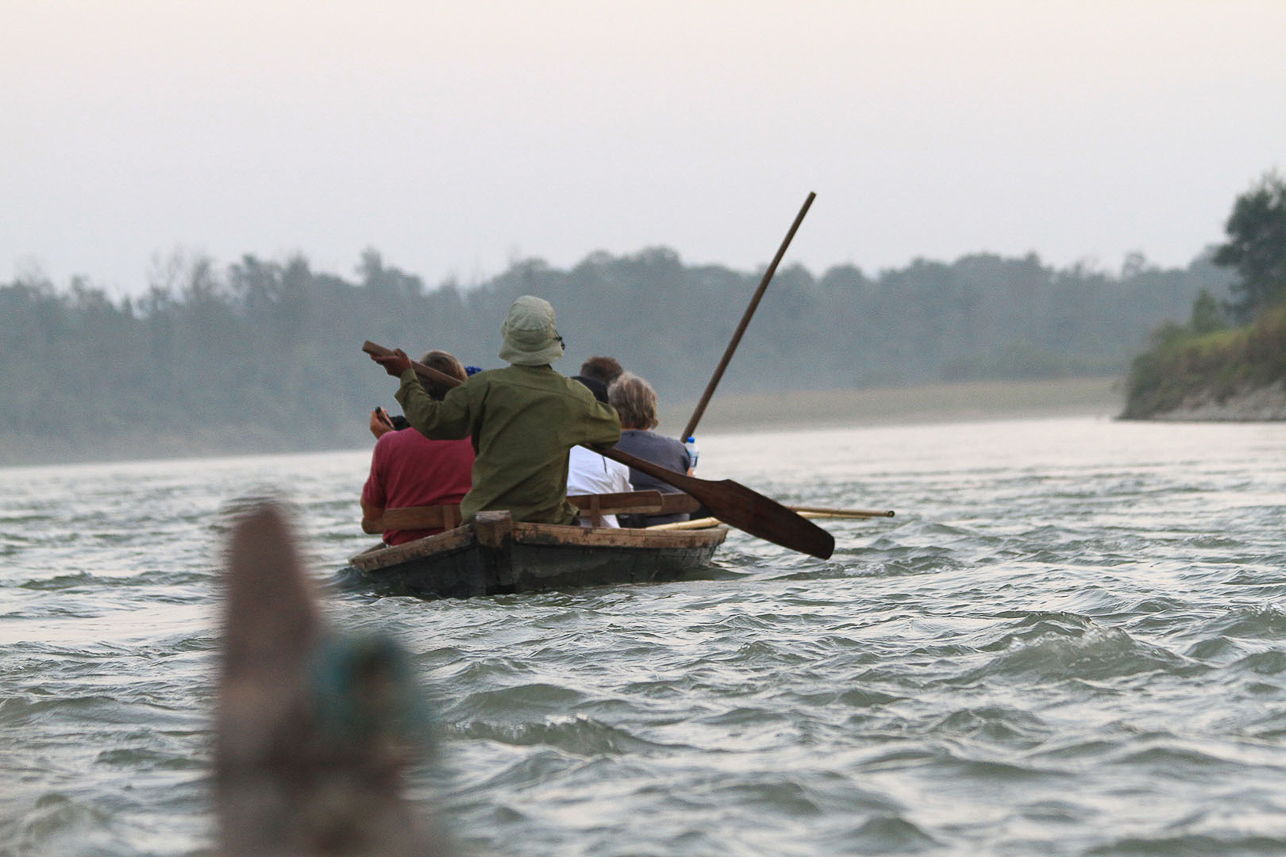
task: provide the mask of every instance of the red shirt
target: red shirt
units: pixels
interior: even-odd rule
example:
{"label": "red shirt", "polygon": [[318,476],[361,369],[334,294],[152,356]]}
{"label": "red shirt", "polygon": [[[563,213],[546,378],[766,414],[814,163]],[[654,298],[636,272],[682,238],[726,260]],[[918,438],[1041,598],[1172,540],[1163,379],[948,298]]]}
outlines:
{"label": "red shirt", "polygon": [[[370,474],[362,492],[362,500],[368,505],[382,509],[418,506],[458,504],[471,487],[471,476],[474,454],[470,440],[429,440],[413,428],[387,432],[378,439],[373,454]],[[439,532],[440,528],[423,530],[387,530],[382,534],[386,543],[396,545]]]}

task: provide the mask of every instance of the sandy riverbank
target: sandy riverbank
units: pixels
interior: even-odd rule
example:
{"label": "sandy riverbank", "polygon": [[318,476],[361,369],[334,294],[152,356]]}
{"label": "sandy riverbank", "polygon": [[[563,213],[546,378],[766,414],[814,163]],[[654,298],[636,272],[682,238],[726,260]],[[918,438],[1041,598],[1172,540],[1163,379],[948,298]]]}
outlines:
{"label": "sandy riverbank", "polygon": [[1245,390],[1220,401],[1208,394],[1199,394],[1188,397],[1178,409],[1153,415],[1149,419],[1159,421],[1184,422],[1196,421],[1247,422],[1286,421],[1286,380],[1268,386]]}
{"label": "sandy riverbank", "polygon": [[[1075,378],[1024,382],[977,382],[850,390],[793,391],[780,394],[726,395],[717,391],[699,425],[701,431],[772,429],[795,426],[876,425],[1087,415],[1114,417],[1122,410],[1123,401],[1118,378]],[[662,405],[660,432],[673,435],[683,429],[696,403],[692,402],[669,407]]]}

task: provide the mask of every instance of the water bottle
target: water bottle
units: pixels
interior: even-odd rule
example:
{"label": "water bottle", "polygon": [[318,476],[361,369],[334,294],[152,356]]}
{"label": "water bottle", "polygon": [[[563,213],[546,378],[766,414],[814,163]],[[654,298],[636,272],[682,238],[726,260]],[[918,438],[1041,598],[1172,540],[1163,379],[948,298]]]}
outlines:
{"label": "water bottle", "polygon": [[697,466],[698,456],[698,451],[694,436],[690,436],[685,441],[684,445],[690,457],[690,469],[695,470]]}

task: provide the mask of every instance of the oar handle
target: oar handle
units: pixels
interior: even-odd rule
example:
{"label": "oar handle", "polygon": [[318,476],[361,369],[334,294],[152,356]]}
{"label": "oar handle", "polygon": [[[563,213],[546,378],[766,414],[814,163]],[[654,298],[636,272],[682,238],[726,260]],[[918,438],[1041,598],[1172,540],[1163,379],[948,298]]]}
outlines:
{"label": "oar handle", "polygon": [[[457,386],[462,383],[459,379],[441,372],[411,359],[410,365],[421,378],[451,387]],[[362,347],[363,352],[379,357],[392,356],[394,351],[367,340]]]}

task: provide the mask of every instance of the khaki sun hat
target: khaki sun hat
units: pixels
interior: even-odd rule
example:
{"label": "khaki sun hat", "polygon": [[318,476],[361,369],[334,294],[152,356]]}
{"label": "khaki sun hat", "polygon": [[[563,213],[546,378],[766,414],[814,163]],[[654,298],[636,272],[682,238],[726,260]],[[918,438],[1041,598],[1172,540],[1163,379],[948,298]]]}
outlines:
{"label": "khaki sun hat", "polygon": [[536,366],[549,364],[563,356],[564,347],[555,325],[555,313],[551,304],[543,299],[528,294],[517,298],[511,306],[502,327],[503,344],[499,354],[500,358],[512,364],[528,366]]}

